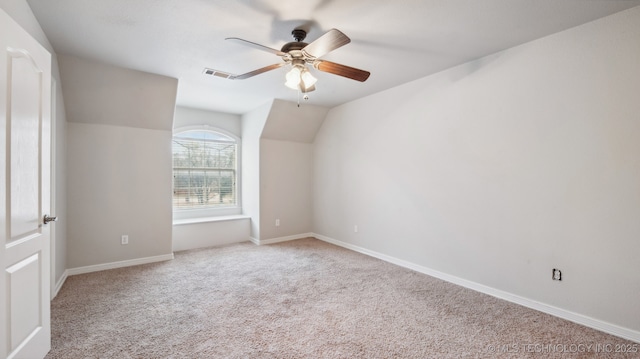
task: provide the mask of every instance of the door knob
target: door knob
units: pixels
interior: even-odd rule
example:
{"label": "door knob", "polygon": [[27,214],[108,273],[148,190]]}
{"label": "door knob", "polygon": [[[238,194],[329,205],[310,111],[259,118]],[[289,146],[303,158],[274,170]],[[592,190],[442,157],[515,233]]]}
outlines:
{"label": "door knob", "polygon": [[44,215],[43,222],[44,224],[48,224],[49,222],[53,222],[57,221],[57,217],[55,216]]}

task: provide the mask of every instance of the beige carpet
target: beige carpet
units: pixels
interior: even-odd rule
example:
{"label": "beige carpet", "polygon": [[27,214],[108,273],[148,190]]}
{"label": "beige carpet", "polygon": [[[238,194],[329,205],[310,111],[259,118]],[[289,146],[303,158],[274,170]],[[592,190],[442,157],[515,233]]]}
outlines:
{"label": "beige carpet", "polygon": [[640,352],[640,345],[464,288],[314,239],[305,239],[266,246],[257,246],[248,243],[177,253],[172,261],[73,276],[69,277],[52,304],[52,349],[47,358],[573,358],[609,358],[640,357],[640,353],[628,354],[614,353],[615,349],[623,346]]}

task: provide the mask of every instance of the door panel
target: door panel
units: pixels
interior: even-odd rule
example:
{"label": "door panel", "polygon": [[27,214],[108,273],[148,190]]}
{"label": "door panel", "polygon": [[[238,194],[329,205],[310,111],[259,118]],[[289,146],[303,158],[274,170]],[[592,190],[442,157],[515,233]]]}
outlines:
{"label": "door panel", "polygon": [[7,138],[10,143],[11,168],[20,170],[12,170],[10,179],[11,185],[10,197],[11,209],[11,236],[8,241],[18,240],[30,235],[39,234],[40,230],[39,225],[40,201],[38,197],[40,184],[39,156],[41,119],[39,115],[42,92],[41,85],[42,71],[36,67],[27,54],[17,50],[9,49],[9,76],[8,81],[10,93],[10,120],[8,124],[11,134]]}
{"label": "door panel", "polygon": [[0,155],[2,161],[0,167],[0,266],[3,272],[0,276],[0,326],[0,357],[15,358],[43,358],[50,348],[50,227],[43,224],[43,216],[50,213],[50,123],[51,59],[50,54],[13,21],[7,14],[0,10]]}
{"label": "door panel", "polygon": [[40,282],[39,266],[41,262],[39,253],[31,256],[15,264],[7,269],[8,277],[8,286],[10,294],[10,300],[9,305],[14,312],[24,313],[18,318],[11,318],[11,348],[16,348],[30,336],[37,334],[41,326],[40,299],[39,286],[36,284]]}

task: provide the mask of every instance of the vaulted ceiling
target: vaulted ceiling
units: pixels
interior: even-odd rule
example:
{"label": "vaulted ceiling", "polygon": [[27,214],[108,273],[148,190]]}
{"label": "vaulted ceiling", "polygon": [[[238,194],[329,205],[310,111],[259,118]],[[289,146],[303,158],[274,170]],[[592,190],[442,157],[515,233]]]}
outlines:
{"label": "vaulted ceiling", "polygon": [[202,74],[205,67],[240,74],[283,61],[278,56],[224,39],[236,37],[277,49],[293,39],[290,32],[297,27],[308,30],[307,42],[311,42],[332,28],[337,28],[350,37],[351,42],[321,58],[370,71],[371,77],[364,83],[312,69],[312,74],[318,78],[317,90],[309,94],[308,104],[331,107],[542,37],[639,5],[639,0],[379,0],[115,0],[27,0],[57,53],[83,57],[126,68],[179,78],[177,105],[238,114],[247,112],[274,98],[297,102],[300,94],[284,86],[286,66],[245,80],[231,80]]}

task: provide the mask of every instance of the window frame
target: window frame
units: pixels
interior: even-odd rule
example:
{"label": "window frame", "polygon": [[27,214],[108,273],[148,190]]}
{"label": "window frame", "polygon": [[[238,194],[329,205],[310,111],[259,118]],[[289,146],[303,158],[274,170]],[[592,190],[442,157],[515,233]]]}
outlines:
{"label": "window frame", "polygon": [[172,132],[172,147],[174,137],[182,133],[192,131],[217,132],[234,140],[236,145],[236,204],[233,206],[228,206],[216,208],[177,208],[173,206],[174,182],[174,174],[173,151],[172,152],[172,189],[171,193],[173,218],[176,220],[237,215],[242,214],[242,193],[241,195],[242,182],[241,163],[242,159],[241,150],[242,146],[240,137],[224,129],[208,125],[195,125],[193,126],[183,126],[178,128],[174,128]]}

